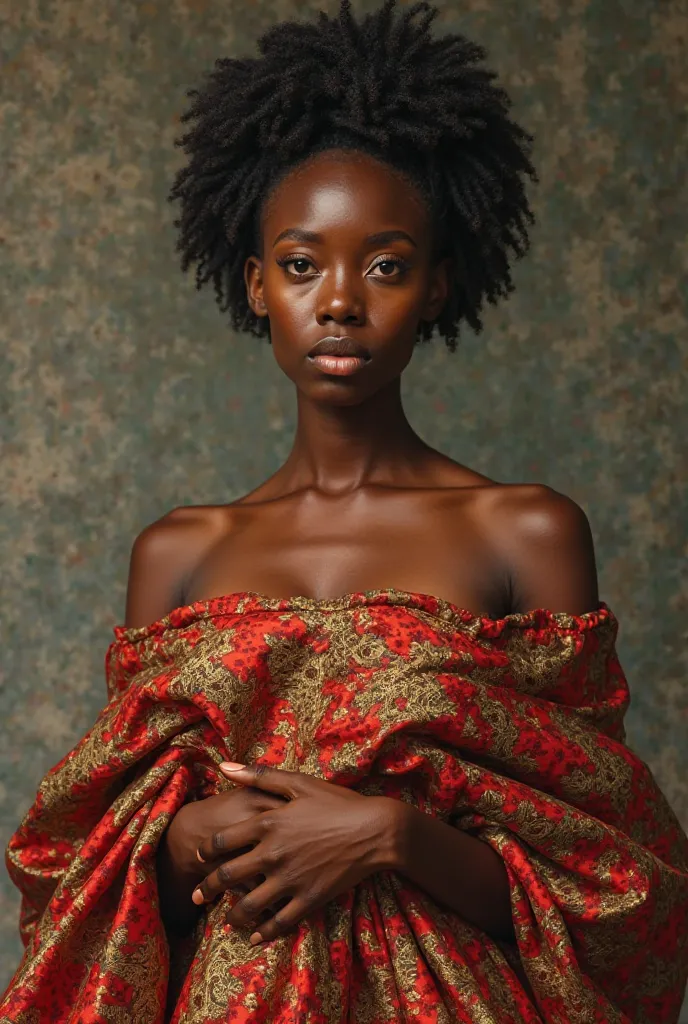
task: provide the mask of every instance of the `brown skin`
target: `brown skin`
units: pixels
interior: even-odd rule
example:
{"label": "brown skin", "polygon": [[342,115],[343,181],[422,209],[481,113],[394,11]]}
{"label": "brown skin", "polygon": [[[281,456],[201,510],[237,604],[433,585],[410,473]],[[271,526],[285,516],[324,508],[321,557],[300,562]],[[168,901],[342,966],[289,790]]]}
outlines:
{"label": "brown skin", "polygon": [[[256,490],[229,505],[175,509],[138,536],[132,551],[126,625],[144,626],[181,604],[244,590],[279,598],[298,594],[324,599],[358,591],[389,588],[432,594],[490,618],[540,607],[577,614],[599,607],[593,546],[587,519],[576,503],[544,486],[498,484],[430,448],[412,429],[402,408],[399,377],[413,355],[417,324],[437,317],[447,295],[447,263],[432,263],[429,218],[419,192],[398,173],[367,156],[332,151],[305,162],[278,185],[263,210],[263,253],[246,260],[245,277],[250,306],[259,317],[269,315],[274,356],[297,390],[298,422],[292,451],[283,466]],[[159,855],[161,907],[168,928],[188,929],[199,911],[191,899],[211,900],[229,887],[245,894],[228,915],[232,925],[259,927],[251,939],[265,942],[289,930],[303,917],[374,872],[390,868],[407,877],[436,900],[497,939],[513,940],[508,879],[502,860],[489,845],[397,800],[363,795],[303,774],[256,767],[226,774],[239,788],[182,807],[168,830]],[[369,348],[371,361],[352,377],[328,376],[307,360],[308,351],[324,335],[345,333]],[[320,241],[274,240],[290,228],[319,234]],[[394,229],[410,236],[371,245],[366,236]]]}

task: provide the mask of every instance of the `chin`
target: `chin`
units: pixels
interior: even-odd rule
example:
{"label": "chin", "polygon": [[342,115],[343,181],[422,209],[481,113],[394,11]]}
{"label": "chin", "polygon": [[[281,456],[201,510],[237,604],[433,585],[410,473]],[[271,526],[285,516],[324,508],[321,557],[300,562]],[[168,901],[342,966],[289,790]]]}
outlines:
{"label": "chin", "polygon": [[332,406],[342,407],[358,405],[374,396],[380,387],[371,387],[369,382],[365,388],[351,379],[344,383],[340,381],[335,382],[323,381],[315,383],[309,381],[309,386],[304,388],[295,382],[297,387],[308,400]]}

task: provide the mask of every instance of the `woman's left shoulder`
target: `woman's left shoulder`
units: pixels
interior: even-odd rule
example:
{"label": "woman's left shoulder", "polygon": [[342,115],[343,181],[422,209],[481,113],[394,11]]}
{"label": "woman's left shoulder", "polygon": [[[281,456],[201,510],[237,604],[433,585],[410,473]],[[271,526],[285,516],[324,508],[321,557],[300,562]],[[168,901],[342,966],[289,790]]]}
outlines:
{"label": "woman's left shoulder", "polygon": [[593,539],[587,515],[573,499],[545,485],[529,484],[513,484],[495,488],[482,519],[483,528],[509,577],[515,611],[543,608],[576,614],[596,608],[598,603],[597,580]]}
{"label": "woman's left shoulder", "polygon": [[507,484],[494,488],[490,512],[495,525],[517,535],[521,541],[545,542],[549,541],[578,543],[591,541],[590,526],[586,513],[572,498],[544,484]]}

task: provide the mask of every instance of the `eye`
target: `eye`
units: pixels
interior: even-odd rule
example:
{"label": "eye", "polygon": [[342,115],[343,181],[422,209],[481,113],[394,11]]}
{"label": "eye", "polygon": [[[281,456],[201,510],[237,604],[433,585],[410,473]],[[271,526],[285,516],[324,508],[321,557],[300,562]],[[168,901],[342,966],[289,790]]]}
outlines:
{"label": "eye", "polygon": [[371,270],[382,268],[381,273],[373,276],[377,277],[392,278],[400,278],[408,269],[408,265],[404,260],[397,256],[389,254],[378,257],[376,262],[372,265]]}
{"label": "eye", "polygon": [[278,265],[284,268],[291,265],[294,267],[294,272],[287,271],[287,276],[302,277],[310,276],[305,273],[307,266],[312,266],[312,262],[306,257],[295,255],[278,258],[276,260]]}

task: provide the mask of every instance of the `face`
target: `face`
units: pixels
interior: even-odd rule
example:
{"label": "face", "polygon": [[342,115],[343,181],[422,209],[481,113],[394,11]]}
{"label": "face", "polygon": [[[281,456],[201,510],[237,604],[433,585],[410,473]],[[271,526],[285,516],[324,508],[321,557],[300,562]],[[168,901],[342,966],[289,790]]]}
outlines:
{"label": "face", "polygon": [[[447,297],[447,260],[432,265],[430,216],[419,191],[392,168],[364,154],[344,151],[327,151],[297,167],[277,185],[262,211],[262,254],[246,260],[245,277],[249,302],[257,317],[269,316],[272,346],[278,364],[302,393],[316,400],[348,405],[359,403],[398,378],[412,357],[419,321],[437,318]],[[334,337],[339,345],[322,341]],[[339,355],[326,350],[339,347]]]}

